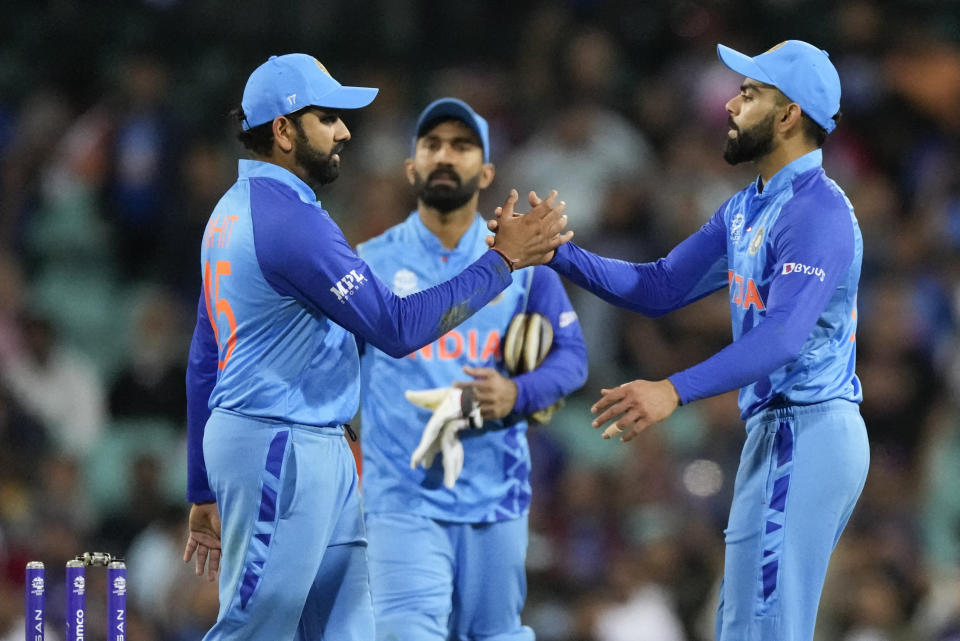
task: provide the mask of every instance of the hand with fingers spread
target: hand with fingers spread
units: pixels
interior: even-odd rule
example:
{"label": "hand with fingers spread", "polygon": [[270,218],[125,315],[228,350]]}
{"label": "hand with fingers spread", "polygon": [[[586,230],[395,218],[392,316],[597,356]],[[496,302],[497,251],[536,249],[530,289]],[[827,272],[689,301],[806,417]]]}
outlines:
{"label": "hand with fingers spread", "polygon": [[680,403],[679,395],[671,382],[667,378],[659,381],[636,380],[611,389],[601,389],[601,398],[591,408],[591,412],[598,415],[592,422],[593,428],[598,428],[610,421],[614,422],[603,431],[603,438],[608,439],[620,434],[623,442],[631,440],[649,426],[661,421],[670,416]]}
{"label": "hand with fingers spread", "polygon": [[504,204],[494,211],[498,223],[495,237],[487,241],[490,247],[500,252],[512,265],[514,269],[548,262],[553,256],[555,249],[573,238],[573,231],[562,233],[568,220],[564,214],[566,206],[564,201],[556,202],[557,192],[553,191],[543,200],[539,199],[533,191],[528,196],[532,209],[525,214],[516,213],[514,209],[519,197],[516,190],[511,190]]}
{"label": "hand with fingers spread", "polygon": [[217,503],[195,503],[191,508],[188,520],[189,533],[183,557],[185,563],[190,561],[192,557],[196,554],[195,572],[197,576],[202,576],[206,567],[208,581],[214,581],[217,577],[219,572],[221,553],[221,525]]}
{"label": "hand with fingers spread", "polygon": [[518,394],[517,387],[513,380],[502,375],[496,370],[492,368],[463,366],[463,371],[475,379],[469,382],[458,381],[454,383],[454,387],[462,389],[471,388],[475,391],[475,397],[479,405],[482,417],[486,420],[493,420],[505,418],[514,408]]}

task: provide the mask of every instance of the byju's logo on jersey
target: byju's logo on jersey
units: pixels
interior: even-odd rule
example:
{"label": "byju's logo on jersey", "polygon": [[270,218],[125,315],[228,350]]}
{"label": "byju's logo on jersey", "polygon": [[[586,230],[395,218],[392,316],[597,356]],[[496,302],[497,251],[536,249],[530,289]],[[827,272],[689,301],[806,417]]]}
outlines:
{"label": "byju's logo on jersey", "polygon": [[733,242],[739,242],[742,236],[743,226],[745,221],[743,213],[737,213],[732,220],[731,223],[730,237]]}
{"label": "byju's logo on jersey", "polygon": [[345,302],[346,298],[354,294],[359,288],[361,284],[367,282],[366,278],[355,270],[352,270],[337,281],[336,285],[329,290],[336,295],[338,300],[342,304]]}
{"label": "byju's logo on jersey", "polygon": [[782,272],[780,272],[784,275],[795,273],[817,277],[822,283],[825,278],[825,272],[822,268],[794,262],[783,263]]}

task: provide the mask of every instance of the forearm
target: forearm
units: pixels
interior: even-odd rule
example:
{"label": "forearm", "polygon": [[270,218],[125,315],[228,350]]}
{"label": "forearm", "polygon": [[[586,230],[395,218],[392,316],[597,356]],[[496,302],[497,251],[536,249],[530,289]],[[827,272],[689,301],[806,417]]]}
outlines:
{"label": "forearm", "polygon": [[393,357],[402,357],[441,337],[484,306],[511,283],[510,271],[503,259],[495,252],[487,251],[469,267],[455,277],[421,292],[402,298],[389,294],[390,312],[386,314],[376,314],[376,305],[372,308],[371,322],[365,326],[361,323],[356,332],[366,341]]}
{"label": "forearm", "polygon": [[669,377],[684,404],[700,399],[724,393],[753,383],[797,358],[808,331],[800,328],[789,328],[787,323],[776,318],[767,318],[757,326],[713,356],[702,362]]}
{"label": "forearm", "polygon": [[682,307],[726,285],[726,260],[722,243],[717,243],[714,237],[701,233],[686,239],[665,257],[654,262],[635,263],[598,256],[571,243],[560,247],[548,266],[590,292],[614,305],[650,316],[659,316]]}
{"label": "forearm", "polygon": [[587,375],[587,356],[585,347],[581,344],[575,344],[560,349],[554,348],[540,366],[533,371],[515,376],[513,380],[517,387],[517,397],[513,411],[518,414],[527,414],[545,408],[578,389],[585,383]]}
{"label": "forearm", "polygon": [[214,496],[208,483],[203,450],[203,438],[205,426],[210,414],[209,400],[217,378],[219,352],[207,315],[204,301],[200,300],[197,321],[189,352],[186,379],[187,411],[187,501],[195,503],[214,501]]}

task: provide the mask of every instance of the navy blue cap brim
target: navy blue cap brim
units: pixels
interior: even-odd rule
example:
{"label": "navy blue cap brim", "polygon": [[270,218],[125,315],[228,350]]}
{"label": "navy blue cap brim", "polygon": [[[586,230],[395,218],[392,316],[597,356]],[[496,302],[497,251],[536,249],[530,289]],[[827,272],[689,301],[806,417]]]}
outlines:
{"label": "navy blue cap brim", "polygon": [[759,66],[752,58],[733,49],[721,44],[717,44],[717,53],[720,60],[730,69],[744,76],[769,85],[775,85],[775,83]]}
{"label": "navy blue cap brim", "polygon": [[416,133],[418,137],[425,133],[424,128],[431,123],[439,119],[452,118],[462,121],[482,140],[482,136],[481,132],[477,130],[477,126],[473,114],[463,106],[457,102],[451,101],[437,101],[431,108],[423,112],[418,120]]}
{"label": "navy blue cap brim", "polygon": [[321,97],[312,102],[313,106],[325,108],[338,109],[356,109],[365,107],[371,103],[377,95],[379,90],[375,88],[345,86],[341,86],[325,94]]}

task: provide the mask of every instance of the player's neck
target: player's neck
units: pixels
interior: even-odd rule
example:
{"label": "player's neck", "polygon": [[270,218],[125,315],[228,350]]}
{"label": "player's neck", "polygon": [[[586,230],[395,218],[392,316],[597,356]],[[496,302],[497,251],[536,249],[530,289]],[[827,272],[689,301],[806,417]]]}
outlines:
{"label": "player's neck", "polygon": [[319,185],[311,184],[310,176],[307,170],[297,163],[293,154],[285,154],[274,152],[267,156],[257,155],[252,155],[253,160],[274,164],[287,170],[309,186],[314,193],[315,197],[319,200]]}
{"label": "player's neck", "polygon": [[457,209],[445,213],[426,205],[422,201],[418,201],[418,212],[422,222],[440,241],[442,246],[447,249],[455,249],[462,237],[473,224],[476,211],[477,199],[475,196],[465,205]]}
{"label": "player's neck", "polygon": [[791,162],[817,148],[804,140],[796,139],[788,141],[782,141],[768,154],[756,160],[755,164],[763,184],[766,185],[773,176]]}

